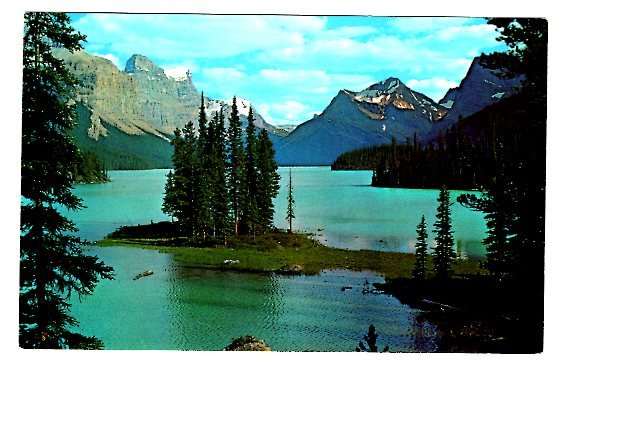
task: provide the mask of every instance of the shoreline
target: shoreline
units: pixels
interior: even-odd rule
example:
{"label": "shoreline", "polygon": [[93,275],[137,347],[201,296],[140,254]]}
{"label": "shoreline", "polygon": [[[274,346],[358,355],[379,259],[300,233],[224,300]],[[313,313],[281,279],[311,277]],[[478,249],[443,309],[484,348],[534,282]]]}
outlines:
{"label": "shoreline", "polygon": [[[355,250],[335,248],[323,245],[314,238],[314,233],[288,233],[278,230],[265,234],[249,237],[231,238],[227,246],[206,242],[192,241],[175,233],[173,224],[166,221],[154,224],[123,227],[93,244],[106,247],[125,246],[157,250],[171,254],[180,264],[197,265],[206,268],[245,272],[313,275],[323,270],[342,269],[355,271],[368,270],[378,273],[387,279],[409,278],[415,263],[415,255],[410,253],[368,250]],[[456,277],[463,277],[485,273],[480,267],[480,261],[473,258],[457,259],[455,270]]]}

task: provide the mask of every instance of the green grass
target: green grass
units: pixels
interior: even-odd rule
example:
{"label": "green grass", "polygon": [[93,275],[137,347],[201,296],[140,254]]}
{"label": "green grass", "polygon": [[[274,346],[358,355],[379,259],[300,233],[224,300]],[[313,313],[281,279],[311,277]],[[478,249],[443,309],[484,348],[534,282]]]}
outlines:
{"label": "green grass", "polygon": [[[102,246],[113,246],[120,245],[154,249],[171,254],[180,263],[211,268],[250,272],[293,272],[307,274],[315,274],[325,269],[371,270],[393,279],[410,277],[415,261],[414,254],[365,250],[351,250],[332,248],[322,245],[309,234],[294,233],[290,234],[278,231],[252,238],[243,237],[230,239],[227,246],[215,246],[190,245],[186,239],[160,236],[158,232],[146,232],[146,226],[126,227],[97,243]],[[454,269],[457,276],[480,274],[484,271],[479,268],[479,261],[472,259],[458,260]],[[226,260],[238,261],[238,263],[224,264]],[[140,234],[140,237],[133,237],[133,233]],[[155,229],[163,229],[162,225]]]}

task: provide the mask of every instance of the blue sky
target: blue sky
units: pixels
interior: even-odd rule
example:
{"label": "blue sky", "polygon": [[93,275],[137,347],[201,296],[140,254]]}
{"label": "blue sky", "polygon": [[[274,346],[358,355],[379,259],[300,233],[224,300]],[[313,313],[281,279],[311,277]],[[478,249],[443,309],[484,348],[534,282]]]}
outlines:
{"label": "blue sky", "polygon": [[137,53],[145,55],[165,69],[181,68],[190,70],[196,87],[210,98],[230,99],[235,95],[252,101],[256,111],[272,124],[296,124],[307,120],[324,109],[340,89],[359,90],[391,76],[399,78],[410,87],[436,100],[441,99],[448,89],[459,84],[474,57],[481,53],[505,49],[504,45],[496,40],[497,32],[484,19],[474,18],[339,17],[238,15],[234,16],[214,15],[91,14],[71,14],[73,27],[87,36],[86,51],[109,59],[122,69],[130,55]]}

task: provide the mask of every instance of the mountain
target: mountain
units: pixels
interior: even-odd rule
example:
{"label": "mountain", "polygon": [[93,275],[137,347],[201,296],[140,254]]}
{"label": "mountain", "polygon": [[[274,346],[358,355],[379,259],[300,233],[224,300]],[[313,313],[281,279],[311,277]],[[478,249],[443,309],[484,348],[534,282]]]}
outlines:
{"label": "mountain", "polygon": [[302,124],[284,138],[282,145],[276,148],[276,157],[279,164],[327,165],[332,163],[338,155],[350,150],[390,142],[393,136],[402,143],[407,138],[412,140],[415,132],[419,137],[429,133],[434,123],[445,115],[446,109],[424,95],[411,90],[397,78],[389,78],[371,86],[360,92],[341,90],[321,114]]}
{"label": "mountain", "polygon": [[[182,127],[191,120],[197,125],[200,95],[193,83],[190,72],[179,68],[165,70],[143,55],[135,54],[127,61],[123,72],[108,60],[80,51],[72,53],[62,49],[56,49],[53,54],[65,62],[78,81],[75,101],[78,105],[79,123],[74,134],[80,148],[94,151],[104,160],[107,169],[126,169],[170,167],[172,150],[169,141],[176,127]],[[254,124],[258,130],[263,128],[267,130],[276,150],[276,159],[280,165],[329,165],[343,152],[388,143],[394,138],[400,143],[413,139],[415,134],[422,143],[435,138],[440,130],[445,130],[462,116],[466,117],[512,94],[522,80],[505,80],[483,67],[476,58],[459,86],[450,90],[439,103],[409,88],[397,78],[389,78],[358,92],[341,89],[321,114],[298,126],[274,126],[268,123],[256,112]],[[223,109],[227,119],[231,112],[231,102],[205,97],[206,110],[210,118]],[[237,104],[244,127],[251,102],[238,97]]]}
{"label": "mountain", "polygon": [[[72,52],[62,49],[55,49],[53,53],[57,58],[62,59],[78,81],[75,98],[78,109],[78,124],[74,131],[77,144],[81,149],[94,151],[105,163],[107,169],[141,169],[170,167],[172,149],[169,141],[176,127],[181,128],[190,121],[197,123],[201,95],[194,86],[190,72],[178,69],[165,70],[143,55],[135,54],[127,61],[123,72],[109,60],[80,51]],[[280,143],[285,134],[283,130],[267,123],[259,114],[255,113],[255,125],[257,129],[266,128],[274,142]],[[222,108],[228,117],[231,112],[231,103],[205,97],[206,111],[211,118]],[[244,126],[251,102],[239,98],[237,104]]]}
{"label": "mountain", "polygon": [[[436,133],[440,129],[444,130],[459,119],[460,116],[465,118],[503,99],[515,94],[522,81],[521,77],[510,79],[504,79],[496,75],[494,71],[486,68],[479,63],[480,58],[476,57],[472,62],[467,74],[458,87],[450,89],[440,101],[439,104],[448,110],[445,116],[432,132]],[[429,137],[433,137],[431,133]]]}

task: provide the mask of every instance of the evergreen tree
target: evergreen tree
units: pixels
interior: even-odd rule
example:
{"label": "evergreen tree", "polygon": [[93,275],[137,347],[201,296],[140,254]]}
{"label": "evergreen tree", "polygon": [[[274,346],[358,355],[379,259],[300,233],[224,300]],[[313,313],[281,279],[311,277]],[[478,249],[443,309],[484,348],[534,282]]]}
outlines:
{"label": "evergreen tree", "polygon": [[172,169],[167,173],[166,179],[162,209],[163,213],[170,215],[173,222],[174,218],[174,212],[176,199],[175,198],[176,189],[174,183],[174,175]]}
{"label": "evergreen tree", "polygon": [[205,239],[207,235],[214,235],[214,178],[215,174],[214,170],[215,166],[214,159],[214,124],[209,126],[205,108],[204,96],[202,91],[198,125],[198,133],[196,153],[196,181],[198,206],[197,213],[197,225],[199,234]]}
{"label": "evergreen tree", "polygon": [[295,217],[294,210],[294,203],[295,203],[293,195],[292,184],[292,172],[293,171],[289,170],[289,184],[287,200],[287,214],[286,218],[289,222],[289,226],[288,233],[292,233],[292,221]]}
{"label": "evergreen tree", "polygon": [[499,75],[505,78],[517,77],[522,75],[526,78],[522,85],[523,91],[530,93],[532,97],[546,98],[546,89],[548,26],[546,19],[532,18],[493,18],[488,20],[488,24],[496,26],[500,35],[497,39],[505,43],[508,47],[508,52],[495,52],[481,57],[480,63],[493,70]]}
{"label": "evergreen tree", "polygon": [[241,225],[244,233],[251,233],[255,236],[258,225],[258,205],[257,200],[258,196],[257,153],[256,139],[253,111],[250,106],[247,120],[246,135],[247,146],[245,148],[246,174],[245,189],[246,195],[243,204],[241,219]]}
{"label": "evergreen tree", "polygon": [[224,122],[224,114],[222,109],[212,120],[214,133],[213,162],[214,190],[213,197],[214,219],[214,236],[222,240],[224,244],[227,244],[227,238],[231,231],[230,204],[230,196],[228,190],[226,139],[226,132]]}
{"label": "evergreen tree", "polygon": [[196,212],[197,208],[195,195],[196,191],[195,182],[195,172],[194,149],[196,138],[193,123],[189,122],[181,132],[178,128],[174,132],[174,138],[171,142],[174,148],[172,158],[172,162],[174,170],[172,175],[167,181],[162,210],[166,213],[177,219],[180,224],[183,231],[188,235],[193,235],[196,224]]}
{"label": "evergreen tree", "polygon": [[454,262],[455,257],[453,231],[451,226],[450,203],[449,193],[444,185],[440,191],[438,199],[439,205],[437,209],[436,221],[434,224],[434,231],[436,234],[436,244],[433,250],[433,254],[432,258],[435,274],[437,278],[444,279],[448,278],[452,273],[451,266]]}
{"label": "evergreen tree", "polygon": [[257,199],[258,211],[258,218],[260,231],[265,232],[273,226],[274,208],[273,199],[277,196],[279,189],[279,181],[280,177],[277,171],[278,167],[275,158],[275,152],[266,130],[262,129],[259,134],[257,144],[258,166],[258,195]]}
{"label": "evergreen tree", "polygon": [[427,252],[427,242],[428,236],[427,232],[425,218],[423,214],[420,224],[417,227],[416,255],[416,260],[415,267],[412,273],[414,278],[422,280],[425,279],[426,270]]}
{"label": "evergreen tree", "polygon": [[101,341],[94,337],[86,337],[68,329],[78,323],[69,313],[69,299],[72,294],[82,295],[91,294],[99,278],[112,278],[112,269],[93,256],[85,255],[81,247],[86,244],[73,234],[76,230],[72,221],[60,214],[59,206],[73,211],[82,208],[82,203],[72,192],[73,168],[78,161],[78,151],[71,138],[70,132],[76,121],[75,105],[70,104],[75,81],[61,60],[56,59],[51,52],[51,47],[62,47],[72,51],[81,50],[80,43],[86,39],[70,26],[68,15],[60,13],[26,13],[23,40],[22,130],[20,257],[19,342],[22,348],[73,348],[90,349],[103,347]]}
{"label": "evergreen tree", "polygon": [[236,97],[234,97],[232,103],[232,109],[229,121],[228,132],[229,179],[228,189],[229,189],[231,209],[234,226],[234,234],[238,236],[241,212],[245,205],[244,201],[245,197],[245,158],[242,139],[242,124],[239,116]]}

